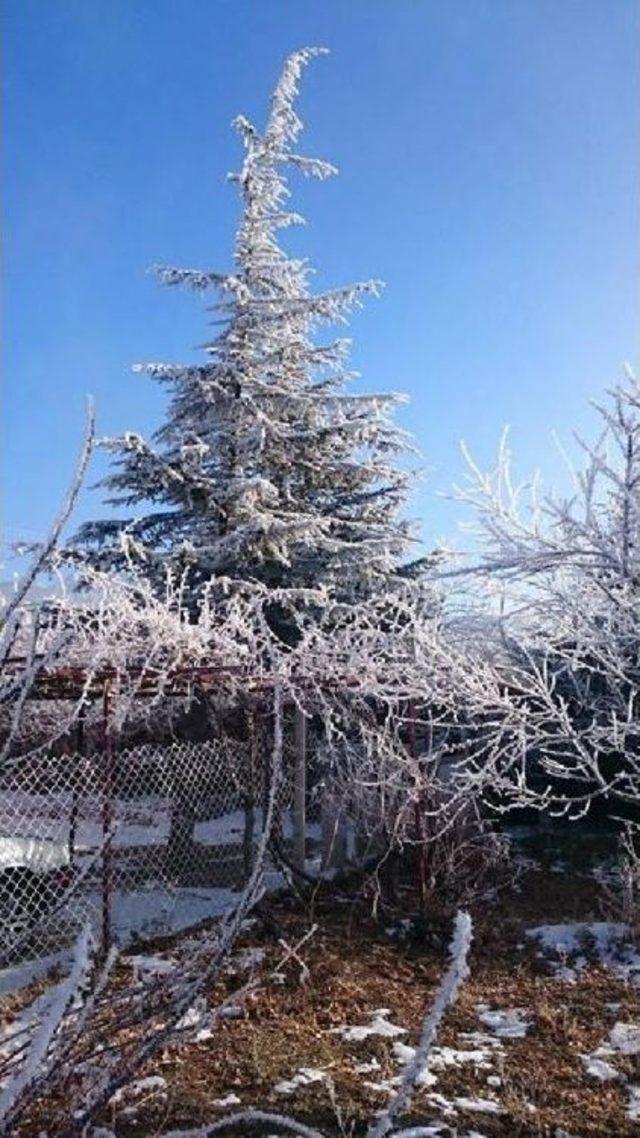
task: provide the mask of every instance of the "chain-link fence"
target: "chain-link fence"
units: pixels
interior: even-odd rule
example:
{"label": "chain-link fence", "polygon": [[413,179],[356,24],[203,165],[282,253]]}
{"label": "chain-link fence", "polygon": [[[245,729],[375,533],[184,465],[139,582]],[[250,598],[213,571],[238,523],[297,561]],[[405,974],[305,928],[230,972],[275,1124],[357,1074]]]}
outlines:
{"label": "chain-link fence", "polygon": [[[0,960],[2,965],[59,951],[71,941],[80,924],[89,919],[104,944],[125,943],[186,928],[226,910],[251,871],[255,849],[262,831],[266,795],[270,782],[268,747],[261,740],[238,743],[229,739],[204,743],[145,744],[125,750],[109,749],[89,755],[71,753],[13,762],[0,779]],[[292,832],[292,781],[287,773],[280,788],[277,831],[286,848]]]}

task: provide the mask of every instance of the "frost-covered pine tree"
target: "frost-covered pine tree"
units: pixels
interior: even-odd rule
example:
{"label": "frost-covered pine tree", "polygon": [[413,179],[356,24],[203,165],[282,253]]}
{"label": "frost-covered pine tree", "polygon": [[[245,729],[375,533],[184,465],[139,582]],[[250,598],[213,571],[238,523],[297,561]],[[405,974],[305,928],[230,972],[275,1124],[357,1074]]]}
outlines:
{"label": "frost-covered pine tree", "polygon": [[205,347],[206,361],[196,364],[149,363],[136,368],[166,385],[172,394],[166,421],[149,443],[133,432],[105,442],[116,457],[116,470],[103,483],[111,492],[110,503],[124,509],[155,507],[127,520],[104,520],[86,524],[79,535],[94,563],[116,566],[133,553],[161,581],[167,568],[188,569],[192,589],[216,576],[258,580],[274,588],[327,585],[345,596],[363,596],[384,586],[398,570],[412,543],[411,526],[401,515],[410,476],[395,466],[396,456],[408,449],[407,437],[391,420],[399,395],[356,394],[346,390],[349,340],[315,338],[321,326],[341,323],[367,293],[379,293],[376,280],[314,295],[309,289],[309,263],[289,256],[279,242],[280,232],[303,219],[288,208],[287,174],[292,170],[323,180],[336,171],[329,163],[300,155],[295,148],[302,124],[293,108],[302,69],[322,49],[304,49],[288,57],[274,93],[265,130],[261,133],[242,115],[235,120],[246,152],[240,172],[230,176],[241,192],[242,210],[235,243],[235,269],[228,273],[161,267],[156,270],[163,284],[188,286],[198,292],[215,291],[222,329]]}

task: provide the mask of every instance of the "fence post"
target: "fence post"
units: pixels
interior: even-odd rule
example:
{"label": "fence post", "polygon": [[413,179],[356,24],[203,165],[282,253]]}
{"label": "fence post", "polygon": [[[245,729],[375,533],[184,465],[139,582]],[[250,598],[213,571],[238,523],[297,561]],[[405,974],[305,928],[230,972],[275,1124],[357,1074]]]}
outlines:
{"label": "fence post", "polygon": [[294,790],[293,813],[293,865],[304,872],[306,857],[306,796],[307,774],[307,718],[299,706],[295,704],[294,713]]}
{"label": "fence post", "polygon": [[103,772],[102,829],[103,854],[102,859],[102,948],[106,956],[112,944],[112,913],[113,867],[112,829],[113,825],[113,750],[111,733],[109,723],[109,692],[108,683],[104,684],[102,714]]}
{"label": "fence post", "polygon": [[346,837],[344,823],[339,804],[332,798],[324,795],[321,808],[322,850],[322,869],[342,869],[346,863],[347,858]]}
{"label": "fence post", "polygon": [[76,744],[75,755],[69,755],[73,780],[72,789],[72,800],[69,824],[68,848],[70,865],[74,866],[76,858],[76,842],[79,807],[80,764],[84,753],[84,736],[86,711],[85,704],[81,704],[78,715],[76,730]]}
{"label": "fence post", "polygon": [[258,777],[258,757],[257,710],[254,705],[248,713],[249,741],[249,769],[244,797],[243,863],[244,878],[245,882],[250,878],[253,867],[256,797],[256,784]]}

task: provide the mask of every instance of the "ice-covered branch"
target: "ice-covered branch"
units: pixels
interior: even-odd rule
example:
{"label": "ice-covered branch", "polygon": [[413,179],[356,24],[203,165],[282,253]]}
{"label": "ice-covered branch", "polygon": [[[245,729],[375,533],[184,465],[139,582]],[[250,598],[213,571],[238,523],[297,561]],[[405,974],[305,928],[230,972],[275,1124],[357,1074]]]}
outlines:
{"label": "ice-covered branch", "polygon": [[459,912],[456,917],[453,937],[450,947],[450,964],[423,1023],[420,1040],[414,1056],[405,1069],[399,1089],[391,1102],[376,1121],[369,1127],[368,1138],[385,1138],[393,1129],[397,1119],[409,1109],[419,1076],[427,1066],[439,1026],[447,1009],[456,999],[459,989],[469,973],[468,957],[472,935],[471,919],[468,913]]}
{"label": "ice-covered branch", "polygon": [[48,998],[47,1005],[39,1025],[35,1031],[25,1058],[19,1070],[0,1093],[0,1122],[7,1126],[14,1122],[24,1096],[35,1091],[38,1086],[46,1080],[50,1061],[49,1052],[65,1017],[74,1001],[79,1000],[88,978],[91,962],[90,957],[92,938],[90,926],[86,925],[75,944],[71,969],[67,977],[55,987]]}

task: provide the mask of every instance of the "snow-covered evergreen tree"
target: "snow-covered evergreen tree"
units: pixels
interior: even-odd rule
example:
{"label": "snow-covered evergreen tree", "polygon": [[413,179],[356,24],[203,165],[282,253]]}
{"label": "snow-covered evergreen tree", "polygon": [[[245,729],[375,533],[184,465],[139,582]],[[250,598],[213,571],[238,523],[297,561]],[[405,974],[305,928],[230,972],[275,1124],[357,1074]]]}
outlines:
{"label": "snow-covered evergreen tree", "polygon": [[216,291],[223,330],[206,346],[206,362],[182,365],[151,363],[136,368],[167,385],[172,394],[166,421],[150,443],[133,432],[105,442],[116,457],[116,470],[103,483],[112,493],[110,504],[147,511],[126,520],[105,520],[85,524],[79,536],[94,564],[117,565],[133,553],[162,582],[167,566],[189,567],[192,587],[220,575],[279,587],[328,585],[346,596],[362,596],[379,589],[397,572],[412,543],[411,526],[401,516],[410,476],[395,465],[396,456],[408,449],[407,437],[391,420],[399,395],[361,395],[346,391],[348,340],[317,341],[319,327],[342,322],[367,293],[379,293],[379,282],[371,281],[313,295],[309,288],[309,263],[287,255],[279,242],[280,231],[303,220],[288,208],[287,172],[293,170],[322,180],[336,171],[329,163],[300,155],[295,147],[302,125],[293,107],[302,69],[322,49],[304,49],[288,57],[273,96],[266,128],[262,134],[243,116],[235,120],[246,150],[242,169],[232,176],[242,196],[242,212],[236,238],[234,271],[225,273],[161,267],[157,270],[162,283]]}

